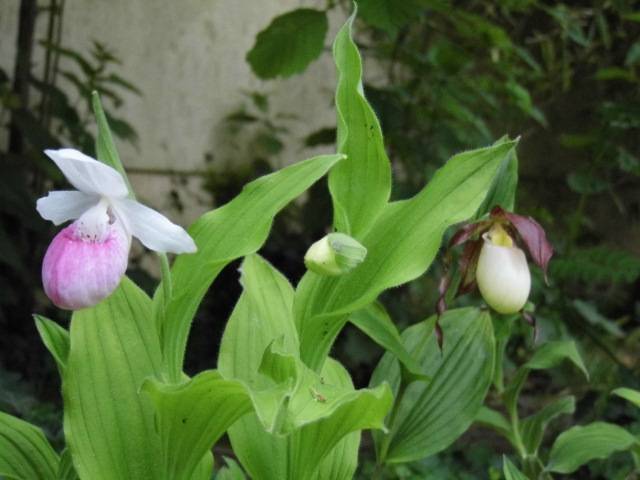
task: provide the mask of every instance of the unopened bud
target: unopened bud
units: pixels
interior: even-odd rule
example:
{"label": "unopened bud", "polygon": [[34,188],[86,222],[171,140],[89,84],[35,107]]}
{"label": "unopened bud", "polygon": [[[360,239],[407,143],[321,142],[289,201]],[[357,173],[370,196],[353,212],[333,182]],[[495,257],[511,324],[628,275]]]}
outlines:
{"label": "unopened bud", "polygon": [[306,267],[310,270],[321,275],[337,276],[349,272],[358,265],[365,259],[368,250],[356,240],[346,234],[338,233],[331,233],[311,245],[304,257]]}
{"label": "unopened bud", "polygon": [[502,227],[496,225],[492,230],[483,236],[484,241],[478,261],[476,273],[476,280],[480,291],[487,304],[500,313],[509,314],[519,312],[527,301],[530,292],[531,278],[525,254],[521,249],[514,247],[512,239]]}

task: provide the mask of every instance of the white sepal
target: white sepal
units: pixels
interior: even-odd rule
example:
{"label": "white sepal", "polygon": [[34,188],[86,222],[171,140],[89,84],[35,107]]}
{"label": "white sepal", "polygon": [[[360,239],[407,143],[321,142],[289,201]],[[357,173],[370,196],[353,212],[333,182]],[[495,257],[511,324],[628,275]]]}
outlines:
{"label": "white sepal", "polygon": [[100,201],[100,197],[96,195],[92,195],[78,191],[51,191],[48,195],[37,200],[36,208],[41,217],[52,222],[57,226],[69,220],[73,220],[79,218],[82,214]]}
{"label": "white sepal", "polygon": [[61,149],[59,150],[45,150],[45,152],[56,164],[70,183],[77,189],[85,193],[98,195],[113,198],[125,198],[128,194],[128,189],[126,183],[120,174],[115,169],[88,156],[74,149]]}
{"label": "white sepal", "polygon": [[531,278],[525,254],[520,248],[495,245],[490,240],[485,238],[478,261],[476,273],[476,280],[480,291],[487,304],[500,313],[505,314],[516,313],[522,309],[528,298],[531,286]]}
{"label": "white sepal", "polygon": [[152,250],[159,252],[184,253],[193,253],[197,251],[197,247],[194,241],[183,228],[173,223],[160,213],[131,199],[119,199],[111,203],[116,215],[120,219],[128,233],[139,239],[143,245]]}

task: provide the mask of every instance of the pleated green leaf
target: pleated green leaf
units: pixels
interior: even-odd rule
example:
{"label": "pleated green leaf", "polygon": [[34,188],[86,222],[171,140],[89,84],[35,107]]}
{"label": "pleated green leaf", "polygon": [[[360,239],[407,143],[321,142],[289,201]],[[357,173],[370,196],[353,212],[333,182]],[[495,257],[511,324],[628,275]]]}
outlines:
{"label": "pleated green leaf", "polygon": [[542,441],[545,430],[549,422],[561,415],[572,414],[575,410],[575,398],[571,396],[562,397],[547,405],[540,411],[522,420],[520,427],[522,440],[527,453],[535,456]]}
{"label": "pleated green leaf", "polygon": [[506,456],[503,456],[503,472],[506,480],[529,480]]}
{"label": "pleated green leaf", "polygon": [[424,273],[433,260],[439,248],[443,234],[449,226],[472,217],[485,197],[498,167],[514,146],[514,141],[459,154],[450,159],[445,166],[438,170],[427,186],[412,199],[390,203],[360,242],[369,250],[365,261],[350,273],[336,277],[325,277],[308,271],[298,285],[294,302],[296,324],[299,331],[303,360],[312,368],[319,370],[336,336],[347,320],[349,314],[373,302],[382,291],[407,282]]}
{"label": "pleated green leaf", "polygon": [[349,321],[378,344],[388,351],[395,355],[408,371],[411,374],[415,376],[422,376],[421,368],[417,360],[412,357],[405,347],[401,337],[395,325],[382,305],[376,302],[365,308],[357,311],[349,316]]}
{"label": "pleated green leaf", "polygon": [[155,407],[157,428],[162,439],[163,478],[172,479],[191,478],[204,457],[223,434],[238,418],[252,410],[251,400],[244,386],[237,381],[223,379],[217,371],[207,371],[199,374],[189,381],[181,384],[167,384],[151,379],[144,383],[142,391],[150,397]]}
{"label": "pleated green leaf", "polygon": [[4,413],[0,412],[0,477],[4,476],[8,479],[25,480],[56,480],[59,461],[58,457],[40,429],[24,421]]}
{"label": "pleated green leaf", "polygon": [[638,444],[638,440],[628,432],[619,426],[603,422],[596,422],[585,426],[575,426],[559,435],[553,445],[546,470],[565,474],[574,472],[581,466],[594,459],[603,459],[618,451],[626,450]]}
{"label": "pleated green leaf", "polygon": [[94,480],[157,480],[162,478],[160,438],[154,424],[153,407],[149,400],[138,393],[143,380],[161,373],[161,356],[156,328],[151,309],[151,300],[126,277],[113,294],[95,307],[74,312],[70,330],[71,342],[63,384],[65,434],[79,477]]}
{"label": "pleated green leaf", "polygon": [[226,205],[204,215],[193,224],[189,230],[198,247],[197,254],[179,256],[172,267],[173,287],[170,301],[166,302],[162,285],[157,290],[154,298],[155,310],[164,321],[161,325],[161,333],[164,357],[170,379],[174,382],[180,382],[185,348],[192,320],[203,296],[220,271],[232,260],[257,251],[266,239],[274,217],[278,212],[325,174],[337,162],[342,159],[343,155],[323,155],[295,164],[247,184],[238,196]]}
{"label": "pleated green leaf", "polygon": [[274,18],[270,25],[258,34],[254,46],[248,53],[246,58],[255,74],[260,78],[267,79],[278,77],[288,77],[302,71],[323,52],[324,42],[328,27],[328,20],[325,11],[306,8],[300,8]]}
{"label": "pleated green leaf", "polygon": [[[456,440],[471,424],[479,412],[492,379],[494,356],[494,340],[491,319],[488,313],[474,308],[466,308],[447,311],[440,320],[444,335],[443,349],[441,354],[434,333],[435,317],[410,327],[403,332],[402,336],[405,346],[422,364],[423,373],[431,378],[429,382],[418,381],[410,383],[400,400],[400,404],[391,421],[388,434],[374,433],[379,462],[396,463],[417,460],[439,452]],[[397,360],[387,353],[380,362],[372,378],[373,386],[386,379],[397,389],[400,373]]]}
{"label": "pleated green leaf", "polygon": [[[259,415],[250,414],[243,417],[230,427],[229,434],[234,450],[246,471],[255,479],[310,478],[350,478],[355,470],[359,440],[359,430],[366,428],[380,428],[391,403],[391,395],[387,387],[371,390],[355,391],[346,372],[337,362],[330,360],[320,375],[308,369],[299,358],[297,336],[291,312],[293,289],[284,277],[258,255],[247,256],[242,266],[242,282],[244,290],[228,323],[222,341],[218,366],[224,377],[241,379],[253,392],[253,398],[257,398],[256,392],[273,387],[275,382],[291,380],[286,401],[279,404],[274,420],[268,420],[264,413],[275,410],[257,405]],[[331,477],[319,477],[319,472],[333,472]],[[290,434],[286,436],[269,433],[267,429]]]}
{"label": "pleated green leaf", "polygon": [[70,341],[68,331],[56,323],[51,320],[39,315],[34,315],[37,329],[44,344],[53,357],[56,363],[61,376],[64,374],[70,347]]}
{"label": "pleated green leaf", "polygon": [[617,388],[612,393],[634,404],[635,406],[640,407],[640,391],[635,390],[628,388]]}
{"label": "pleated green leaf", "polygon": [[334,225],[337,230],[360,240],[387,204],[391,189],[391,167],[384,148],[383,137],[379,121],[364,95],[362,83],[362,62],[356,45],[352,39],[352,28],[356,13],[355,8],[353,13],[337,35],[334,43],[333,52],[338,74],[336,97],[338,151],[347,155],[347,159],[335,167],[329,174],[329,186],[334,206]]}

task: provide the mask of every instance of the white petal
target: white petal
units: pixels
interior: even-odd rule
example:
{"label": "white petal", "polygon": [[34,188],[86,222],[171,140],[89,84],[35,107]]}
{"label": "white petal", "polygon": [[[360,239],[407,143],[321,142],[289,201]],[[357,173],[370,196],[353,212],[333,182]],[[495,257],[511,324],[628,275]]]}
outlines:
{"label": "white petal", "polygon": [[485,301],[493,308],[500,313],[507,314],[515,313],[522,309],[528,299],[531,285],[531,278],[524,252],[520,248],[495,245],[485,239],[479,258],[476,271],[476,280],[480,291]]}
{"label": "white petal", "polygon": [[128,190],[125,182],[120,173],[111,167],[88,156],[74,149],[61,149],[59,150],[45,150],[45,152],[57,165],[70,183],[77,189],[85,193],[99,195],[114,198],[125,198],[128,194]]}
{"label": "white petal", "polygon": [[185,253],[192,253],[198,251],[195,242],[183,228],[173,223],[160,213],[131,199],[122,199],[112,203],[116,214],[130,234],[136,237],[149,249],[160,252]]}
{"label": "white petal", "polygon": [[85,212],[100,201],[100,197],[96,195],[92,195],[78,191],[51,191],[48,195],[37,200],[36,207],[37,211],[43,218],[52,222],[57,226],[66,221],[77,219]]}

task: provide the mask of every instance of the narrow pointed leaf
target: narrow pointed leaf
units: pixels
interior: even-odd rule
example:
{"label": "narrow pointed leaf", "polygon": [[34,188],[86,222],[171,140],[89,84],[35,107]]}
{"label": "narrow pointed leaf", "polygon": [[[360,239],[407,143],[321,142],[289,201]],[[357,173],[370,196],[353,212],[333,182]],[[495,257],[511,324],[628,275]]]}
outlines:
{"label": "narrow pointed leaf", "polygon": [[517,405],[520,392],[526,381],[530,370],[548,369],[558,367],[565,360],[570,362],[582,372],[588,380],[589,377],[588,372],[576,347],[575,342],[571,341],[553,341],[545,344],[538,349],[529,361],[519,368],[509,386],[503,393],[505,405],[511,416],[517,414]]}
{"label": "narrow pointed leaf", "polygon": [[583,465],[594,459],[603,459],[618,451],[624,451],[638,444],[638,440],[628,432],[619,426],[603,422],[597,422],[584,426],[575,426],[559,435],[553,445],[546,471],[567,474],[573,472]]}
{"label": "narrow pointed leaf", "polygon": [[632,403],[636,406],[640,408],[640,391],[635,390],[628,388],[617,388],[612,393],[622,398],[623,398]]}
{"label": "narrow pointed leaf", "polygon": [[[518,181],[518,158],[515,149],[510,152],[501,165],[490,189],[482,205],[477,212],[476,218],[479,218],[492,210],[494,206],[499,206],[508,211],[515,211],[515,200]],[[497,142],[498,144],[509,140],[506,136]]]}
{"label": "narrow pointed leaf", "polygon": [[555,341],[546,343],[535,352],[533,356],[525,365],[526,368],[533,369],[544,369],[553,368],[559,365],[563,360],[568,360],[582,372],[587,380],[589,379],[589,374],[587,369],[578,350],[574,341]]}
{"label": "narrow pointed leaf", "polygon": [[475,423],[492,429],[510,441],[512,441],[513,437],[510,424],[503,414],[483,405],[478,412],[475,419]]}
{"label": "narrow pointed leaf", "polygon": [[98,132],[96,140],[96,153],[98,160],[110,166],[118,171],[122,176],[126,183],[130,193],[133,197],[133,191],[116,148],[107,119],[100,100],[99,94],[95,90],[92,94],[92,104],[98,127]]}
{"label": "narrow pointed leaf", "polygon": [[113,294],[95,307],[74,312],[70,330],[71,344],[63,384],[65,436],[78,474],[82,478],[113,480],[156,480],[162,478],[160,467],[160,439],[154,425],[153,409],[149,400],[138,394],[143,380],[161,373],[161,359],[156,328],[151,312],[151,300],[126,277]]}
{"label": "narrow pointed leaf", "polygon": [[49,443],[40,429],[22,420],[4,413],[0,412],[0,477],[4,476],[9,479],[26,480],[56,480],[59,460],[58,456]]}
{"label": "narrow pointed leaf", "polygon": [[391,167],[384,148],[383,138],[379,121],[364,95],[362,83],[362,62],[357,48],[351,36],[357,8],[337,35],[334,43],[333,52],[338,74],[338,81],[336,95],[338,151],[347,155],[347,159],[329,173],[329,187],[334,205],[334,225],[337,230],[348,234],[360,240],[387,204],[391,188]]}
{"label": "narrow pointed leaf", "polygon": [[[445,339],[442,352],[437,344],[435,329],[435,317],[408,328],[402,335],[406,348],[421,362],[424,374],[433,379],[428,382],[414,382],[409,384],[400,402],[399,409],[389,427],[390,431],[387,435],[376,433],[374,437],[380,462],[397,463],[418,460],[443,450],[459,437],[477,417],[492,379],[494,356],[494,340],[490,315],[473,307],[447,311],[440,319]],[[398,384],[399,371],[391,365],[396,361],[389,361],[388,353],[377,367],[372,379],[372,385],[387,379],[393,386]]]}
{"label": "narrow pointed leaf", "polygon": [[503,456],[503,472],[506,480],[529,480],[506,456]]}
{"label": "narrow pointed leaf", "polygon": [[375,303],[350,315],[348,320],[378,344],[388,351],[395,355],[398,359],[413,376],[422,376],[420,364],[411,355],[404,346],[402,338],[393,322],[384,308],[380,303]]}
{"label": "narrow pointed leaf", "polygon": [[352,272],[338,277],[324,277],[307,272],[297,287],[294,308],[297,326],[299,330],[303,360],[314,369],[320,368],[336,336],[347,320],[350,313],[372,303],[382,291],[405,283],[424,273],[433,260],[439,248],[444,232],[449,226],[470,218],[476,211],[485,197],[498,167],[514,146],[513,141],[494,146],[466,152],[455,156],[437,172],[427,186],[412,199],[390,203],[361,241],[368,250],[368,255],[362,264]]}
{"label": "narrow pointed leaf", "polygon": [[527,452],[535,456],[542,441],[545,430],[549,422],[561,415],[572,414],[575,410],[575,398],[572,396],[565,396],[547,405],[541,410],[523,420],[520,427],[522,440],[525,448]]}
{"label": "narrow pointed leaf", "polygon": [[257,251],[266,239],[275,215],[291,201],[302,193],[329,170],[337,162],[342,159],[342,155],[325,155],[295,164],[272,174],[260,178],[246,185],[240,195],[224,206],[204,215],[191,226],[189,232],[199,248],[196,254],[179,256],[172,267],[172,298],[165,303],[163,287],[159,287],[154,298],[157,312],[164,311],[164,322],[161,329],[164,355],[170,379],[177,383],[180,379],[186,343],[191,323],[200,302],[210,285],[222,269],[233,260]]}
{"label": "narrow pointed leaf", "polygon": [[39,315],[34,315],[37,329],[44,344],[55,360],[62,377],[66,366],[70,345],[69,334],[66,329],[51,320]]}

